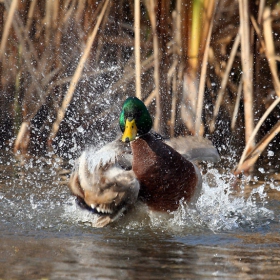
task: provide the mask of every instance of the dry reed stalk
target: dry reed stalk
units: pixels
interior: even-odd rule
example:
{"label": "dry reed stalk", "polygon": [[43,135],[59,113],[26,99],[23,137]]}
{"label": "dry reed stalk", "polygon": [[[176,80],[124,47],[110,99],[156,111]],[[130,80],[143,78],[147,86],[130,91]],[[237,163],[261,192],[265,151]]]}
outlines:
{"label": "dry reed stalk", "polygon": [[175,135],[175,130],[176,114],[177,96],[177,78],[174,74],[173,78],[172,87],[173,94],[172,95],[171,111],[170,126],[170,137],[174,137]]}
{"label": "dry reed stalk", "polygon": [[195,134],[194,122],[195,120],[195,110],[197,97],[198,87],[198,80],[190,73],[184,73],[183,80],[183,100],[181,108],[181,117],[186,127],[187,127],[191,134]]}
{"label": "dry reed stalk", "polygon": [[267,146],[280,131],[280,122],[279,120],[276,124],[265,136],[253,149],[240,166],[238,166],[234,173],[236,175],[240,174],[240,173],[249,171],[251,168],[255,163],[261,154]]}
{"label": "dry reed stalk", "polygon": [[176,2],[176,6],[175,15],[174,13],[172,14],[174,23],[173,30],[175,41],[174,47],[176,47],[177,48],[173,49],[173,53],[175,53],[179,55],[179,57],[181,57],[183,52],[182,47],[182,6],[182,0],[177,0]]}
{"label": "dry reed stalk", "polygon": [[[112,44],[114,44],[120,46],[131,47],[129,48],[134,47],[134,40],[128,36],[124,38],[117,36],[106,35],[106,40]],[[141,44],[141,48],[148,48],[152,47],[152,44],[147,43],[142,41]]]}
{"label": "dry reed stalk", "polygon": [[104,46],[104,36],[101,34],[105,33],[103,31],[106,25],[107,21],[109,17],[110,9],[107,9],[105,12],[104,16],[104,20],[100,26],[99,29],[99,33],[102,35],[98,37],[98,42],[95,53],[95,61],[100,61],[101,58],[100,58],[102,54],[102,50]]}
{"label": "dry reed stalk", "polygon": [[67,108],[69,105],[71,101],[78,82],[80,78],[85,65],[87,59],[90,53],[91,48],[93,43],[95,39],[100,25],[108,5],[109,1],[110,0],[106,0],[101,11],[100,15],[99,15],[95,26],[92,32],[88,38],[85,48],[77,66],[76,70],[74,74],[68,90],[64,98],[61,106],[58,110],[57,117],[56,121],[53,124],[51,132],[49,136],[48,142],[48,146],[50,147],[54,138],[58,132],[59,126],[65,115]]}
{"label": "dry reed stalk", "polygon": [[205,47],[206,49],[208,35],[209,33],[209,29],[213,27],[210,26],[213,25],[213,20],[217,6],[219,1],[211,0],[206,0],[208,1],[203,1],[203,6],[202,21],[201,40],[200,52],[203,53],[204,53]]}
{"label": "dry reed stalk", "polygon": [[[45,31],[45,35],[44,37],[45,41],[45,45],[48,46],[49,46],[51,38],[52,24],[53,9],[53,1],[46,1],[45,4],[45,15],[44,19]],[[48,48],[46,48],[46,51],[49,52]],[[55,18],[54,20],[56,20]]]}
{"label": "dry reed stalk", "polygon": [[54,2],[52,8],[53,12],[52,19],[53,23],[52,21],[52,26],[55,30],[57,28],[59,21],[59,10],[60,8],[59,1],[52,1]]}
{"label": "dry reed stalk", "polygon": [[[57,28],[59,23],[58,17],[59,5],[59,1],[45,1],[45,15],[42,22],[44,26],[43,41],[44,39],[44,49],[38,61],[37,71],[40,73],[44,73],[44,76],[48,75],[47,73],[57,72],[59,67],[60,61],[56,58],[60,43],[61,33],[60,29]],[[46,84],[43,86],[48,86],[49,80],[44,77],[42,79],[42,84]],[[26,29],[27,32],[30,31]]]}
{"label": "dry reed stalk", "polygon": [[228,81],[230,73],[234,60],[236,56],[237,51],[240,43],[240,33],[238,33],[236,37],[232,48],[230,54],[229,58],[226,64],[226,68],[224,73],[223,76],[220,88],[217,95],[218,96],[214,107],[213,117],[210,123],[210,132],[213,133],[215,126],[216,119],[218,115],[224,94]]}
{"label": "dry reed stalk", "polygon": [[193,49],[191,46],[192,42],[199,40],[200,36],[197,36],[197,38],[194,38],[194,31],[192,22],[194,17],[192,9],[192,2],[186,0],[182,0],[181,7],[181,16],[182,20],[181,25],[181,34],[183,55],[182,56],[186,65],[182,81],[183,91],[182,89],[181,114],[181,118],[185,125],[187,127],[191,134],[195,134],[194,127],[195,113],[196,99],[197,101],[198,84],[197,69],[196,65],[197,57],[193,58],[191,55]]}
{"label": "dry reed stalk", "polygon": [[212,13],[210,23],[208,30],[208,33],[203,58],[201,70],[200,80],[198,93],[198,97],[196,106],[195,117],[195,134],[196,136],[201,135],[203,135],[204,131],[204,128],[201,121],[202,116],[202,112],[204,97],[204,93],[206,78],[207,68],[208,62],[209,50],[212,32],[214,16]]}
{"label": "dry reed stalk", "polygon": [[[170,136],[173,137],[174,135],[174,131],[175,123],[176,113],[177,87],[177,70],[179,62],[178,58],[175,58],[168,72],[167,78],[167,82],[168,88],[172,88],[172,92],[171,111],[171,115],[169,124],[170,128]],[[173,47],[176,48],[175,44]]]}
{"label": "dry reed stalk", "polygon": [[[30,102],[33,96],[35,97],[34,93],[37,93],[38,98],[39,102],[37,102],[32,106],[32,110],[27,111],[23,114],[23,118],[25,122],[30,122],[40,108],[45,102],[48,91],[43,89],[48,86],[51,80],[61,69],[59,68],[55,68],[50,72],[46,71],[45,66],[46,62],[48,58],[47,52],[44,52],[40,60],[39,58],[36,47],[30,39],[29,35],[29,29],[25,28],[17,13],[13,22],[14,29],[18,39],[21,44],[23,61],[27,70],[31,74],[32,78],[30,85],[26,89],[24,97],[23,104],[26,108],[30,108]],[[35,8],[31,4],[30,8],[32,11],[28,13],[30,21],[33,14]],[[35,60],[37,63],[37,67],[30,62]],[[20,136],[17,136],[19,140],[20,142]],[[21,136],[25,136],[23,133]]]}
{"label": "dry reed stalk", "polygon": [[140,8],[140,0],[135,0],[134,3],[134,24],[135,44],[134,48],[135,56],[135,70],[136,90],[136,97],[140,99],[141,99],[141,53],[140,34],[140,13],[141,15]]}
{"label": "dry reed stalk", "polygon": [[258,24],[260,25],[262,22],[263,17],[263,13],[265,6],[265,0],[260,0],[258,14]]}
{"label": "dry reed stalk", "polygon": [[146,106],[149,106],[151,102],[152,102],[155,97],[156,99],[156,93],[154,89],[145,100],[144,103]]}
{"label": "dry reed stalk", "polygon": [[[263,115],[254,129],[251,136],[248,141],[240,159],[239,163],[235,172],[235,173],[239,173],[243,171],[244,167],[243,167],[245,159],[252,158],[256,152],[260,155],[263,150],[260,150],[258,147],[262,146],[264,141],[269,141],[266,139],[273,139],[273,137],[271,138],[267,136],[266,136],[258,143],[257,147],[252,150],[249,154],[247,154],[249,150],[251,142],[255,140],[254,139],[261,126],[268,116],[279,103],[280,101],[280,97],[278,97],[269,107]],[[246,168],[249,167],[250,169],[249,163],[254,164],[257,159],[257,157],[255,161],[251,160],[249,160],[251,161],[246,163]],[[263,149],[267,146],[268,142],[264,147]]]}
{"label": "dry reed stalk", "polygon": [[28,121],[23,121],[21,124],[17,137],[14,144],[14,153],[15,153],[21,149],[23,153],[27,153],[30,139],[30,122]]}
{"label": "dry reed stalk", "polygon": [[86,6],[87,0],[81,0],[77,1],[77,7],[75,15],[75,19],[78,23],[82,17],[83,14],[86,8]]}
{"label": "dry reed stalk", "polygon": [[242,91],[243,81],[241,76],[240,82],[238,88],[236,100],[234,109],[232,117],[231,128],[233,130],[234,130],[236,121],[237,119],[238,111],[240,104],[241,97]]}
{"label": "dry reed stalk", "polygon": [[[211,59],[212,60],[211,62],[214,67],[215,75],[221,80],[225,79],[224,78],[224,72],[221,71],[221,65],[219,61],[215,61],[215,60],[214,61]],[[227,82],[227,87],[230,91],[235,92],[237,92],[238,88],[238,86],[233,82],[229,80]],[[210,50],[212,53],[211,47]],[[216,59],[215,58],[215,57],[212,58]]]}
{"label": "dry reed stalk", "polygon": [[[167,82],[168,88],[172,88],[172,92],[171,111],[171,115],[169,124],[170,128],[170,136],[173,137],[174,135],[174,131],[175,123],[176,113],[177,87],[177,70],[179,62],[178,58],[174,58],[173,62],[168,72],[167,78]],[[173,48],[175,49],[176,47],[174,44]],[[175,55],[174,55],[175,57],[177,56]]]}
{"label": "dry reed stalk", "polygon": [[188,50],[188,54],[189,64],[192,70],[195,74],[195,77],[198,72],[199,64],[199,55],[201,43],[201,27],[202,15],[203,1],[190,1],[192,5],[191,22],[191,35],[190,42]]}
{"label": "dry reed stalk", "polygon": [[204,56],[210,26],[217,1],[183,1],[188,7],[192,7],[192,10],[183,6],[182,10],[186,10],[183,17],[183,36],[182,41],[185,41],[184,36],[189,39],[186,44],[186,48],[187,65],[184,77],[183,88],[183,101],[186,105],[181,107],[181,117],[187,127],[192,134],[196,134],[200,121],[198,120],[202,118],[197,116],[202,112],[197,113],[196,109],[204,100],[203,93],[199,98],[199,105],[198,104],[199,81],[200,79],[202,60]]}
{"label": "dry reed stalk", "polygon": [[[36,103],[36,107],[32,109],[32,113],[28,115],[28,119],[25,119],[25,121],[30,121],[31,117],[35,115],[37,111],[34,109],[39,107],[39,103],[41,103],[45,96],[41,94],[44,92],[40,74],[44,73],[43,69],[36,68],[34,64],[33,66],[30,62],[34,60],[34,59],[39,62],[38,56],[36,54],[36,48],[31,41],[29,37],[25,34],[23,24],[21,20],[17,14],[15,16],[15,20],[13,20],[13,24],[14,30],[19,42],[22,42],[21,46],[22,52],[22,57],[24,57],[23,62],[25,67],[32,77],[31,84],[28,86],[30,90],[33,86],[36,92],[40,95],[40,102]],[[26,90],[25,100],[30,100],[33,92]],[[43,67],[43,64],[37,63],[41,67]]]}
{"label": "dry reed stalk", "polygon": [[75,11],[75,6],[76,2],[74,1],[71,2],[71,4],[69,0],[67,5],[67,1],[64,5],[64,9],[66,9],[66,12],[61,22],[64,25],[68,23],[69,24],[71,16],[72,16],[74,9]]}
{"label": "dry reed stalk", "polygon": [[181,74],[180,70],[182,69],[182,63],[180,63],[182,60],[182,34],[181,30],[182,16],[182,0],[178,0],[176,3],[176,9],[172,13],[172,23],[173,21],[172,30],[174,38],[174,43],[172,46],[172,50],[173,64],[168,72],[168,79],[170,80],[169,84],[172,83],[172,100],[171,104],[170,129],[170,136],[173,137],[175,136],[175,127],[177,111],[176,109],[177,105],[178,98],[179,92],[178,94],[179,85],[181,80],[179,76]]}
{"label": "dry reed stalk", "polygon": [[160,65],[159,56],[160,58],[159,49],[159,45],[158,36],[156,28],[156,13],[155,15],[156,5],[155,0],[146,0],[145,2],[148,12],[149,15],[152,28],[153,36],[153,42],[154,64],[154,83],[155,81],[154,93],[156,101],[156,110],[154,122],[154,128],[157,132],[159,129],[160,122],[161,116],[160,95],[160,76],[159,69]]}
{"label": "dry reed stalk", "polygon": [[259,27],[258,24],[253,16],[251,14],[250,19],[251,21],[254,29],[257,35],[262,48],[265,50],[266,49],[265,47],[265,43]]}
{"label": "dry reed stalk", "polygon": [[[252,134],[254,128],[253,105],[253,101],[252,68],[253,70],[252,63],[252,58],[250,48],[250,37],[249,14],[249,5],[248,0],[239,0],[240,27],[241,39],[241,59],[243,74],[243,88],[245,123],[245,140],[247,144]],[[255,143],[254,138],[249,145],[248,150],[252,149]]]}
{"label": "dry reed stalk", "polygon": [[182,46],[184,49],[184,59],[186,59],[186,67],[185,72],[183,78],[183,100],[181,108],[181,117],[186,126],[191,134],[195,134],[195,119],[197,98],[199,83],[199,75],[198,77],[200,63],[199,59],[201,58],[199,50],[200,46],[201,33],[202,11],[202,1],[192,1],[182,0],[182,39],[183,41]]}
{"label": "dry reed stalk", "polygon": [[159,128],[158,132],[164,135],[170,135],[170,129],[168,125],[170,120],[171,101],[172,97],[170,93],[170,88],[168,88],[167,81],[168,70],[171,64],[171,59],[168,55],[168,43],[170,40],[170,26],[168,18],[169,18],[171,9],[170,2],[171,1],[165,0],[157,2],[157,10],[155,11],[157,16],[157,28],[159,41],[160,63],[160,102],[161,116],[160,121]]}
{"label": "dry reed stalk", "polygon": [[[277,71],[277,67],[275,59],[275,51],[273,39],[272,35],[271,18],[271,11],[269,7],[265,7],[263,14],[263,21],[265,45],[265,51],[271,72],[272,74],[274,87],[278,97],[270,106],[263,115],[259,121],[247,143],[235,172],[237,174],[241,172],[245,169],[246,170],[252,166],[256,161],[258,157],[268,144],[269,139],[272,140],[275,135],[272,137],[268,135],[261,140],[257,146],[259,150],[253,149],[250,153],[250,147],[255,136],[260,128],[262,124],[271,112],[276,106],[280,100],[280,84]],[[256,33],[260,36],[260,32],[256,23],[252,18],[253,24],[256,30]],[[275,133],[274,129],[278,130],[275,127],[271,130]]]}
{"label": "dry reed stalk", "polygon": [[[22,43],[24,61],[26,62],[26,66],[32,75],[31,76],[35,75],[35,80],[36,80],[40,79],[38,78],[40,73],[36,73],[39,71],[34,71],[35,67],[32,66],[30,62],[35,60],[37,62],[39,61],[38,50],[31,40],[29,36],[29,30],[27,30],[24,26],[24,24],[18,13],[16,13],[14,18],[13,23],[14,30],[18,41]],[[32,8],[31,6],[30,9]]]}
{"label": "dry reed stalk", "polygon": [[1,41],[0,50],[0,61],[2,61],[2,58],[4,54],[8,38],[10,29],[12,24],[15,12],[17,8],[18,2],[18,0],[12,0],[11,4],[9,8],[8,15],[6,20],[4,29]]}
{"label": "dry reed stalk", "polygon": [[30,29],[32,22],[33,17],[36,4],[37,4],[37,0],[33,0],[32,2],[31,0],[29,11],[28,9],[28,13],[26,27],[25,29],[28,31],[27,33],[28,35],[28,33],[30,30]]}
{"label": "dry reed stalk", "polygon": [[265,51],[269,65],[271,72],[272,75],[274,88],[278,96],[280,97],[280,84],[279,77],[277,69],[277,63],[275,57],[275,50],[273,36],[273,32],[271,22],[271,11],[270,7],[266,7],[264,10],[263,15],[263,26],[265,45]]}

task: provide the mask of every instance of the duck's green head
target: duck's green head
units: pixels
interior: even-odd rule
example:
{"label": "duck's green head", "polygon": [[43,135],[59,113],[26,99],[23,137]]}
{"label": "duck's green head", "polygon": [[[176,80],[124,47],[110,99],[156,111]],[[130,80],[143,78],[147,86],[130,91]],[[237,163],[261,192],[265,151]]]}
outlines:
{"label": "duck's green head", "polygon": [[119,121],[120,127],[123,133],[122,140],[124,142],[129,142],[135,139],[137,135],[141,136],[147,133],[151,130],[152,126],[152,119],[145,105],[142,101],[135,97],[130,97],[125,100],[123,105]]}

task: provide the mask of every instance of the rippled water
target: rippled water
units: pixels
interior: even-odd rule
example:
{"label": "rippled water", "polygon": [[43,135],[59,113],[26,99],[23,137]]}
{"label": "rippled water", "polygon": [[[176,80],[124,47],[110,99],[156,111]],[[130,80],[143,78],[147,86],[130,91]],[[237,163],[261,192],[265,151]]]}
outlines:
{"label": "rippled water", "polygon": [[218,170],[216,166],[207,166],[204,176],[203,192],[196,206],[196,210],[187,209],[182,206],[176,213],[165,215],[150,213],[146,207],[140,204],[128,215],[117,223],[103,229],[95,229],[90,226],[93,216],[88,212],[78,209],[63,180],[62,162],[58,159],[31,158],[27,160],[16,159],[10,154],[1,154],[0,159],[0,231],[1,235],[0,250],[0,279],[154,279],[207,279],[211,278],[230,279],[265,279],[280,278],[280,237],[279,233],[280,195],[280,176],[273,170],[260,169],[255,175],[237,182],[227,169]]}

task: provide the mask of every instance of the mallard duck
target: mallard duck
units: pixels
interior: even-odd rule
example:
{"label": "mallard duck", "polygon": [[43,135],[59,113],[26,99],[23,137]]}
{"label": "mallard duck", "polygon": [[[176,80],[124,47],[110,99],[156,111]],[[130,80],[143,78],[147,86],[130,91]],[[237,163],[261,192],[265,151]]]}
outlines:
{"label": "mallard duck", "polygon": [[85,150],[78,159],[75,165],[69,181],[69,186],[72,192],[77,198],[77,202],[80,207],[97,214],[98,218],[93,226],[98,227],[102,227],[116,220],[124,211],[135,203],[137,199],[140,185],[136,178],[131,166],[132,160],[131,148],[120,140],[116,140],[105,145],[99,151],[92,147]]}
{"label": "mallard duck", "polygon": [[84,151],[78,159],[70,178],[69,186],[73,194],[77,197],[77,201],[80,206],[97,214],[98,218],[94,226],[102,227],[114,221],[125,211],[135,204],[137,200],[143,201],[151,210],[169,212],[177,210],[182,200],[190,204],[194,203],[200,194],[202,182],[199,168],[190,160],[197,159],[218,160],[219,156],[216,150],[209,141],[192,137],[171,139],[165,142],[160,135],[151,132],[153,122],[148,110],[142,101],[135,97],[130,97],[124,102],[119,121],[122,137],[104,146],[100,150],[96,150],[92,147]]}

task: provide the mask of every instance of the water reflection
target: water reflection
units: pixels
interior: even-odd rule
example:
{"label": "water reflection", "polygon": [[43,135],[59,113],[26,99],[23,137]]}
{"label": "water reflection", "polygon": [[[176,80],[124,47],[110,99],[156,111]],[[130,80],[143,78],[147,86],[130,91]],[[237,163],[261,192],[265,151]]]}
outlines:
{"label": "water reflection", "polygon": [[[23,165],[10,156],[1,156],[0,171],[0,231],[1,235],[0,250],[0,279],[175,279],[210,279],[230,279],[234,278],[249,279],[264,278],[268,279],[277,278],[280,272],[279,265],[280,242],[279,231],[279,195],[277,179],[272,177],[264,181],[251,179],[250,184],[244,184],[236,194],[228,188],[230,179],[226,175],[222,175],[214,169],[208,174],[213,182],[206,185],[196,212],[186,214],[182,208],[180,213],[166,220],[149,214],[137,221],[126,220],[103,229],[93,229],[76,215],[68,189],[61,183],[58,174],[60,163],[55,161],[32,159]],[[218,182],[218,186],[214,183],[213,178]]]}
{"label": "water reflection", "polygon": [[[264,249],[258,248],[240,247],[240,240],[233,236],[220,236],[224,241],[228,240],[227,246],[222,242],[223,246],[197,245],[188,245],[188,237],[184,238],[187,243],[176,241],[176,238],[160,233],[142,231],[132,232],[122,232],[112,229],[97,233],[93,229],[92,236],[82,235],[69,238],[65,236],[34,239],[30,237],[18,238],[6,237],[1,239],[0,251],[2,256],[0,277],[6,279],[14,278],[21,279],[39,279],[45,277],[51,279],[172,279],[208,278],[213,277],[226,279],[237,278],[245,279],[256,278],[264,278],[269,279],[276,278],[279,273],[279,246]],[[208,237],[200,236],[201,240]],[[215,237],[217,244],[220,242]]]}

